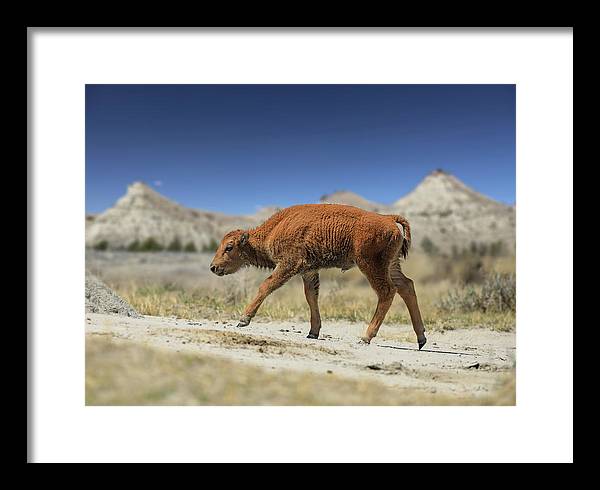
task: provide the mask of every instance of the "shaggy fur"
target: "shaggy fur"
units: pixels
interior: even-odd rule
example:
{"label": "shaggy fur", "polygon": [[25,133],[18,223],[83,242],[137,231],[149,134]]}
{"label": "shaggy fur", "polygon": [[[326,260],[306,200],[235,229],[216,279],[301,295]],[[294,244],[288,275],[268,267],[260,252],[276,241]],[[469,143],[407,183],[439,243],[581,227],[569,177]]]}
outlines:
{"label": "shaggy fur", "polygon": [[218,275],[231,274],[248,265],[274,269],[273,273],[262,283],[256,296],[246,309],[239,326],[248,325],[265,298],[295,275],[300,274],[303,278],[305,295],[311,311],[311,328],[308,338],[318,338],[321,324],[318,306],[319,268],[338,268],[346,270],[356,265],[367,278],[378,297],[377,309],[362,340],[368,343],[375,337],[392,303],[395,293],[399,294],[407,304],[420,349],[425,343],[424,328],[417,302],[413,282],[402,273],[399,258],[407,256],[411,241],[410,226],[406,219],[397,215],[382,215],[350,206],[333,204],[308,204],[289,207],[278,212],[261,225],[251,230],[235,230],[225,235],[211,263],[211,271]]}

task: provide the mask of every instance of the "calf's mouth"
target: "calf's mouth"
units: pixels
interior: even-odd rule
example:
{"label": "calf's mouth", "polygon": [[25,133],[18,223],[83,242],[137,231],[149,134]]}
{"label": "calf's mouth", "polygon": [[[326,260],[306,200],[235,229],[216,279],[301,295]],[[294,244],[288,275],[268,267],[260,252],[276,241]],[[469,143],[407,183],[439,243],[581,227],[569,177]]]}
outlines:
{"label": "calf's mouth", "polygon": [[226,274],[226,273],[223,267],[218,267],[214,265],[211,265],[210,268],[211,272],[219,276],[222,276]]}

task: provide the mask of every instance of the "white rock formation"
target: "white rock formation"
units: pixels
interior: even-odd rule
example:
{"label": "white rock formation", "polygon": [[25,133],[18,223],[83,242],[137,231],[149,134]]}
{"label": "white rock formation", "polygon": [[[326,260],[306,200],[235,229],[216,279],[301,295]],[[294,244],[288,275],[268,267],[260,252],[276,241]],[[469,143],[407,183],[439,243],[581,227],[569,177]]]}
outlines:
{"label": "white rock formation", "polygon": [[[414,246],[419,248],[427,237],[442,252],[451,253],[453,249],[460,251],[470,248],[472,242],[479,244],[490,244],[501,241],[509,254],[515,251],[515,207],[500,203],[478,193],[450,174],[437,170],[428,175],[415,189],[394,203],[389,205],[369,201],[354,193],[347,191],[341,191],[321,197],[321,202],[346,204],[385,214],[403,214],[411,224]],[[235,216],[186,208],[164,197],[143,183],[137,182],[129,186],[126,194],[111,208],[101,214],[86,217],[86,244],[92,247],[105,240],[110,248],[124,248],[136,240],[140,242],[152,237],[165,248],[177,237],[183,245],[191,242],[200,250],[214,240],[219,241],[227,231],[237,228],[246,228],[258,225],[279,209],[275,207],[262,208],[253,216]]]}
{"label": "white rock formation", "polygon": [[500,203],[478,193],[453,176],[441,170],[436,170],[430,174],[412,191],[391,205],[380,204],[368,201],[350,192],[339,192],[322,198],[322,202],[334,202],[347,204],[382,213],[396,213],[405,216],[411,224],[414,246],[421,246],[425,238],[431,240],[440,251],[448,253],[455,247],[459,252],[466,248],[470,248],[472,242],[479,244],[489,244],[500,241],[504,244],[506,252],[513,253],[515,245],[515,207]]}
{"label": "white rock formation", "polygon": [[126,247],[136,240],[140,242],[152,237],[165,248],[177,237],[184,246],[191,241],[199,251],[213,239],[219,241],[225,232],[236,227],[247,227],[255,224],[254,218],[230,216],[224,214],[208,212],[186,208],[168,199],[141,182],[137,182],[130,185],[125,196],[119,199],[113,207],[95,217],[86,227],[86,245],[94,246],[105,240],[110,248]]}

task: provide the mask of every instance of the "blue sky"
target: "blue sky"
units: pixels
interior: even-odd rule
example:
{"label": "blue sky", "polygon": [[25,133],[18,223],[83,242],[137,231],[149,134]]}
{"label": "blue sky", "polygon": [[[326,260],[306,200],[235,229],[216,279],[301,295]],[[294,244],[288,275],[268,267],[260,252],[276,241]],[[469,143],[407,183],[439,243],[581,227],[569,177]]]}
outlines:
{"label": "blue sky", "polygon": [[350,190],[374,201],[390,203],[407,193],[435,168],[443,168],[480,192],[508,204],[515,203],[515,85],[86,85],[86,212],[100,212],[113,205],[133,181],[144,181],[168,197],[185,206],[234,214],[249,214],[265,204],[282,206],[317,201],[321,195],[338,190]]}

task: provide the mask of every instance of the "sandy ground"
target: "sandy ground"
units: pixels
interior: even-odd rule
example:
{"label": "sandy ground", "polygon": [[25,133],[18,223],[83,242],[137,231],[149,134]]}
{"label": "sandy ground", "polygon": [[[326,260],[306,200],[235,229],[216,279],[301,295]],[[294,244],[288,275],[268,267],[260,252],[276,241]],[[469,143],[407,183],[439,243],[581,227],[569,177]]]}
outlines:
{"label": "sandy ground", "polygon": [[475,328],[440,332],[428,332],[428,342],[423,350],[418,351],[411,326],[383,326],[378,337],[369,345],[358,344],[358,338],[365,328],[363,324],[344,322],[328,322],[322,327],[320,340],[305,339],[309,326],[301,322],[253,322],[249,327],[237,328],[236,322],[188,321],[180,319],[155,317],[132,318],[114,315],[86,313],[86,333],[90,336],[97,335],[176,352],[206,354],[269,370],[336,374],[343,378],[358,380],[369,379],[400,390],[421,390],[425,393],[464,395],[471,397],[492,395],[499,384],[515,367],[515,335]]}

